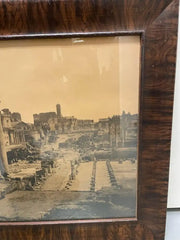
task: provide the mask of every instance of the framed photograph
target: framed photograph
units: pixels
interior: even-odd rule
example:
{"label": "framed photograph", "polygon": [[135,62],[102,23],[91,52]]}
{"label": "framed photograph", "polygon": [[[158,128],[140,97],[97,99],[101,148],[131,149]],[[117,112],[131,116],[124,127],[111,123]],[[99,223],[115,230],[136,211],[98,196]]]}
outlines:
{"label": "framed photograph", "polygon": [[19,0],[15,1],[0,1],[0,147],[0,239],[39,239],[56,240],[61,239],[70,240],[79,239],[108,240],[112,239],[131,240],[164,240],[171,130],[175,71],[178,13],[178,0],[153,0],[149,1],[133,0],[96,1],[90,0],[81,1],[75,0],[44,1]]}

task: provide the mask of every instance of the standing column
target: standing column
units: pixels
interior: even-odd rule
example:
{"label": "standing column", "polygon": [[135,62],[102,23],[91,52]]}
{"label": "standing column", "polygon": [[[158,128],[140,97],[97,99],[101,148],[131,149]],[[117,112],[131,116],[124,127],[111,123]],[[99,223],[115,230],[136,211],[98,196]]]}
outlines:
{"label": "standing column", "polygon": [[[114,134],[112,133],[112,124],[109,122],[109,142],[110,142],[110,147],[112,147],[113,146],[113,139],[112,139],[112,135]],[[110,120],[109,120],[110,121]]]}
{"label": "standing column", "polygon": [[1,113],[0,115],[0,163],[1,169],[3,176],[4,174],[7,175],[8,173],[8,162],[6,150],[5,148],[4,137],[2,125],[1,118]]}

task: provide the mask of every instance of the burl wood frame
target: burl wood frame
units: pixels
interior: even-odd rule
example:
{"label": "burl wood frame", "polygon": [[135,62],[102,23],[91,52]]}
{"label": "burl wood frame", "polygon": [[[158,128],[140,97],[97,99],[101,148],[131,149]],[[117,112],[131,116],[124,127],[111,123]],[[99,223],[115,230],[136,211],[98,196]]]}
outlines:
{"label": "burl wood frame", "polygon": [[20,38],[52,37],[97,36],[106,36],[134,34],[140,35],[142,44],[141,67],[140,108],[139,160],[138,173],[138,198],[137,219],[123,219],[87,221],[35,223],[0,223],[0,239],[5,240],[81,240],[119,240],[163,240],[164,236],[166,208],[170,144],[174,85],[176,52],[178,8],[178,0],[14,0],[10,1],[4,0],[0,0],[0,40],[6,40]]}

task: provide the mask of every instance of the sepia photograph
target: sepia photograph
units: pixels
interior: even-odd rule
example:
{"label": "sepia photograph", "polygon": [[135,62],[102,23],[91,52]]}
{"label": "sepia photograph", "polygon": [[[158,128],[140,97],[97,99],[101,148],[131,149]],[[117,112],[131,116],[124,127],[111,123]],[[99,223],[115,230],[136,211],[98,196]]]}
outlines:
{"label": "sepia photograph", "polygon": [[98,37],[59,39],[25,40],[0,41],[0,164],[0,221],[3,222],[76,220],[87,219],[135,218],[137,214],[138,148],[139,116],[140,52],[140,36],[117,36],[113,37]]}

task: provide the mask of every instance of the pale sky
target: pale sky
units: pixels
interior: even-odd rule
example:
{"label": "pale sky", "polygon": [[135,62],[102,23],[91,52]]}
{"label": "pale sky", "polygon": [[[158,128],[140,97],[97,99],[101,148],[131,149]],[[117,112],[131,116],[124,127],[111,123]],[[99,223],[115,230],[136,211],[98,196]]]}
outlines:
{"label": "pale sky", "polygon": [[121,37],[105,37],[76,39],[32,40],[24,40],[2,41],[0,43],[0,109],[7,108],[12,112],[20,112],[22,116],[22,120],[26,122],[33,122],[33,114],[43,112],[56,111],[56,103],[61,104],[62,116],[73,116],[80,119],[93,119],[96,121],[101,118],[119,114],[124,110],[133,113],[138,113],[139,70],[140,68],[140,41],[139,37],[133,36],[123,36]]}

